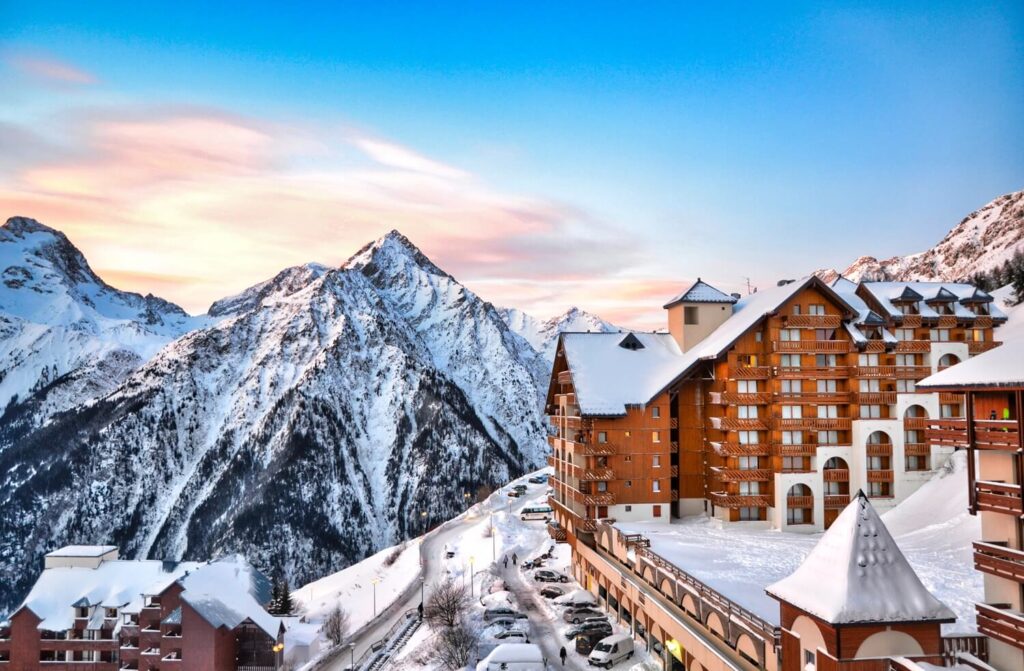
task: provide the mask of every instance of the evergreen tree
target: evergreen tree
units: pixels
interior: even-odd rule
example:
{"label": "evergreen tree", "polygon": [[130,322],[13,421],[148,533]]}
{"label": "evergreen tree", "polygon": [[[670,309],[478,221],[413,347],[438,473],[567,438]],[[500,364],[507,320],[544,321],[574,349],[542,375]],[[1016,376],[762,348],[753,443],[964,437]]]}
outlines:
{"label": "evergreen tree", "polygon": [[282,581],[279,603],[279,610],[278,615],[291,615],[293,611],[294,607],[291,596],[287,577]]}
{"label": "evergreen tree", "polygon": [[267,611],[271,614],[276,615],[280,614],[281,604],[281,587],[276,575],[272,580],[271,598],[270,602],[267,606]]}

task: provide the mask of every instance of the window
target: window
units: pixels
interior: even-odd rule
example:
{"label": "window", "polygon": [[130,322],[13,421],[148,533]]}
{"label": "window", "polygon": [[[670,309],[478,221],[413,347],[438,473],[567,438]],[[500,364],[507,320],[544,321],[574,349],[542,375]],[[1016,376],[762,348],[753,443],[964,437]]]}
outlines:
{"label": "window", "polygon": [[985,342],[985,331],[982,329],[971,329],[967,331],[967,339],[974,342]]}
{"label": "window", "polygon": [[632,481],[630,480],[626,480],[625,482],[625,486],[627,487],[631,487],[632,485]]}
{"label": "window", "polygon": [[624,508],[626,513],[631,512],[632,508],[632,506],[630,505],[625,505]]}
{"label": "window", "polygon": [[787,507],[787,523],[791,525],[804,524],[810,521],[806,519],[805,515],[807,511],[803,508],[797,508]]}
{"label": "window", "polygon": [[597,484],[597,491],[602,492],[606,492],[607,490],[607,482],[603,481],[598,481]]}
{"label": "window", "polygon": [[786,445],[798,445],[803,444],[803,431],[782,431],[782,443]]}
{"label": "window", "polygon": [[785,394],[797,394],[802,393],[801,381],[793,380],[781,380],[781,392]]}
{"label": "window", "polygon": [[916,382],[910,378],[905,380],[901,379],[896,381],[896,391],[902,393],[914,393],[916,390]]}
{"label": "window", "polygon": [[738,443],[746,445],[753,444],[757,444],[760,442],[759,437],[759,433],[756,431],[738,431]]}
{"label": "window", "polygon": [[915,330],[911,328],[899,328],[895,330],[895,336],[898,341],[910,341],[915,340]]}
{"label": "window", "polygon": [[816,367],[835,367],[837,364],[837,356],[834,354],[815,354]]}
{"label": "window", "polygon": [[653,480],[652,483],[652,491],[656,493],[660,492],[661,491],[660,482],[659,480]]}
{"label": "window", "polygon": [[631,437],[631,431],[628,431],[628,430],[624,432],[624,437],[627,438]]}
{"label": "window", "polygon": [[819,405],[817,408],[817,418],[838,418],[838,406],[834,405]]}
{"label": "window", "polygon": [[815,652],[808,650],[804,650],[804,667],[811,666],[815,666],[816,661]]}
{"label": "window", "polygon": [[858,365],[862,366],[866,366],[873,367],[879,365],[879,358],[877,354],[864,353],[858,355]]}
{"label": "window", "polygon": [[805,470],[804,465],[804,459],[801,457],[783,457],[783,471],[800,471]]}
{"label": "window", "polygon": [[759,468],[759,459],[755,456],[742,456],[737,458],[738,460],[738,470],[753,470]]}
{"label": "window", "polygon": [[801,356],[798,354],[783,354],[780,358],[780,363],[782,367],[801,367]]}
{"label": "window", "polygon": [[627,463],[632,461],[632,455],[624,455],[623,460],[624,458],[624,462],[628,462]]}
{"label": "window", "polygon": [[801,340],[800,329],[780,329],[780,337],[781,341],[788,342],[793,341],[797,342]]}
{"label": "window", "polygon": [[656,419],[660,418],[660,407],[656,406],[655,406],[651,408],[652,412],[652,418]]}
{"label": "window", "polygon": [[740,495],[756,495],[760,494],[760,482],[756,481],[749,481],[745,482],[738,482]]}
{"label": "window", "polygon": [[837,380],[816,380],[816,389],[818,393],[837,393]]}
{"label": "window", "polygon": [[868,497],[889,497],[889,489],[890,483],[884,482],[868,482]]}
{"label": "window", "polygon": [[881,417],[881,405],[860,405],[860,418],[865,419],[877,419]]}
{"label": "window", "polygon": [[598,442],[601,443],[606,443],[607,441],[607,432],[601,431],[602,432],[598,432]]}
{"label": "window", "polygon": [[658,431],[653,431],[652,434],[652,442],[655,443],[660,443],[660,432]]}
{"label": "window", "polygon": [[839,431],[817,431],[817,440],[819,445],[835,445],[839,444]]}
{"label": "window", "polygon": [[660,459],[660,455],[653,455],[652,458],[652,466],[655,468],[660,468],[661,466]]}
{"label": "window", "polygon": [[835,335],[836,333],[835,329],[815,329],[815,340],[822,341],[830,341],[835,339]]}
{"label": "window", "polygon": [[919,471],[928,470],[927,463],[927,457],[914,455],[916,456],[907,456],[906,458],[905,471]]}
{"label": "window", "polygon": [[859,391],[863,393],[878,392],[880,391],[880,381],[876,379],[861,379],[859,382]]}
{"label": "window", "polygon": [[758,393],[758,385],[756,380],[741,380],[737,382],[737,393]]}
{"label": "window", "polygon": [[653,511],[653,517],[657,518],[662,516],[662,512],[661,508],[663,508],[659,505],[654,505],[652,509]]}
{"label": "window", "polygon": [[950,329],[931,329],[930,334],[930,338],[932,342],[948,342],[950,339]]}
{"label": "window", "polygon": [[812,304],[808,306],[808,314],[812,315],[821,316],[825,316],[825,306],[822,304]]}
{"label": "window", "polygon": [[756,419],[758,416],[758,407],[754,405],[742,405],[737,407],[738,414],[738,418],[745,419]]}
{"label": "window", "polygon": [[802,418],[802,406],[794,405],[781,405],[782,418],[787,419],[798,419]]}
{"label": "window", "polygon": [[899,367],[913,366],[917,365],[917,357],[913,354],[897,354],[895,357],[895,365]]}
{"label": "window", "polygon": [[889,458],[882,456],[867,456],[867,470],[872,471],[877,471],[888,470],[888,464]]}
{"label": "window", "polygon": [[760,331],[758,331],[754,333],[755,341],[759,343],[762,342],[762,334]]}
{"label": "window", "polygon": [[760,519],[760,509],[755,507],[743,507],[738,509],[739,513],[739,520],[744,521],[752,521]]}
{"label": "window", "polygon": [[792,314],[795,315],[800,315],[801,313],[801,306],[798,304],[794,304],[792,307]]}
{"label": "window", "polygon": [[699,315],[697,307],[688,306],[684,308],[684,325],[695,325],[699,323],[698,319]]}

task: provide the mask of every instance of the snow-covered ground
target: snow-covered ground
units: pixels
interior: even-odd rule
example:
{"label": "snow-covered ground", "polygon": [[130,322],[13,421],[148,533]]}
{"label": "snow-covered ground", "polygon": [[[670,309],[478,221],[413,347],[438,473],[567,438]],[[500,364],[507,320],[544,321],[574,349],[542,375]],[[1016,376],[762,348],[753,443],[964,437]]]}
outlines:
{"label": "snow-covered ground", "polygon": [[[671,523],[637,522],[616,524],[627,533],[641,533],[650,539],[652,550],[736,602],[769,621],[779,624],[779,604],[764,592],[765,587],[791,574],[803,562],[822,534],[804,535],[735,526],[723,529],[705,517],[690,517]],[[983,600],[982,576],[972,568],[971,542],[980,539],[980,521],[967,513],[966,452],[955,453],[948,465],[910,497],[882,517],[898,544],[926,587],[957,614],[957,623],[942,626],[945,633],[975,631],[974,603]]]}

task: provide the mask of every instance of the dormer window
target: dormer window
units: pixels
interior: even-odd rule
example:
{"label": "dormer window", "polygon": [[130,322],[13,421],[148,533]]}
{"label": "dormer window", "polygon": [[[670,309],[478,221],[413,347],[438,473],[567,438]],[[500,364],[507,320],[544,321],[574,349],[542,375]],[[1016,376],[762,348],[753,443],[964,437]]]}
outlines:
{"label": "dormer window", "polygon": [[630,333],[620,341],[619,346],[625,349],[633,351],[639,350],[644,348],[644,346],[634,333]]}
{"label": "dormer window", "polygon": [[896,303],[895,306],[900,313],[904,315],[917,315],[920,311],[918,302],[904,302],[902,303]]}
{"label": "dormer window", "polygon": [[79,619],[89,618],[89,608],[84,606],[80,607],[75,607],[75,617]]}

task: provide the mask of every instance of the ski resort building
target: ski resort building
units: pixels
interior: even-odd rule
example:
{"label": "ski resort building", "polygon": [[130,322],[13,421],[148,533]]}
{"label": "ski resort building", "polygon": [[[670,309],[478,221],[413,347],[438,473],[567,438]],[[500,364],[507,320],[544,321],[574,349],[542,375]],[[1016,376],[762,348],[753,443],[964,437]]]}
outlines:
{"label": "ski resort building", "polygon": [[15,671],[51,670],[56,671],[139,669],[153,671],[276,671],[282,662],[284,628],[280,619],[269,615],[262,606],[270,601],[270,583],[240,556],[205,563],[119,560],[116,546],[69,546],[45,555],[44,570],[23,603],[0,628],[0,669]]}
{"label": "ski resort building", "polygon": [[974,567],[985,576],[985,601],[976,605],[978,630],[990,638],[990,662],[999,669],[1024,669],[1024,492],[1024,445],[1021,440],[1024,430],[1024,334],[1018,329],[1001,348],[925,379],[921,386],[932,392],[966,394],[966,417],[956,419],[943,419],[930,422],[927,439],[936,443],[969,449],[968,470],[970,513],[981,516],[982,540],[974,543]]}
{"label": "ski resort building", "polygon": [[665,520],[680,515],[706,514],[725,525],[741,523],[791,531],[819,531],[830,526],[858,490],[863,490],[877,509],[888,509],[917,489],[954,449],[947,444],[929,445],[924,434],[929,420],[963,418],[963,395],[919,391],[917,381],[996,346],[994,330],[1007,319],[988,294],[967,283],[850,282],[842,277],[830,284],[813,277],[742,297],[726,294],[700,280],[666,304],[668,333],[562,333],[546,400],[551,423],[552,504],[559,525],[551,530],[556,539],[592,535],[601,521]]}

